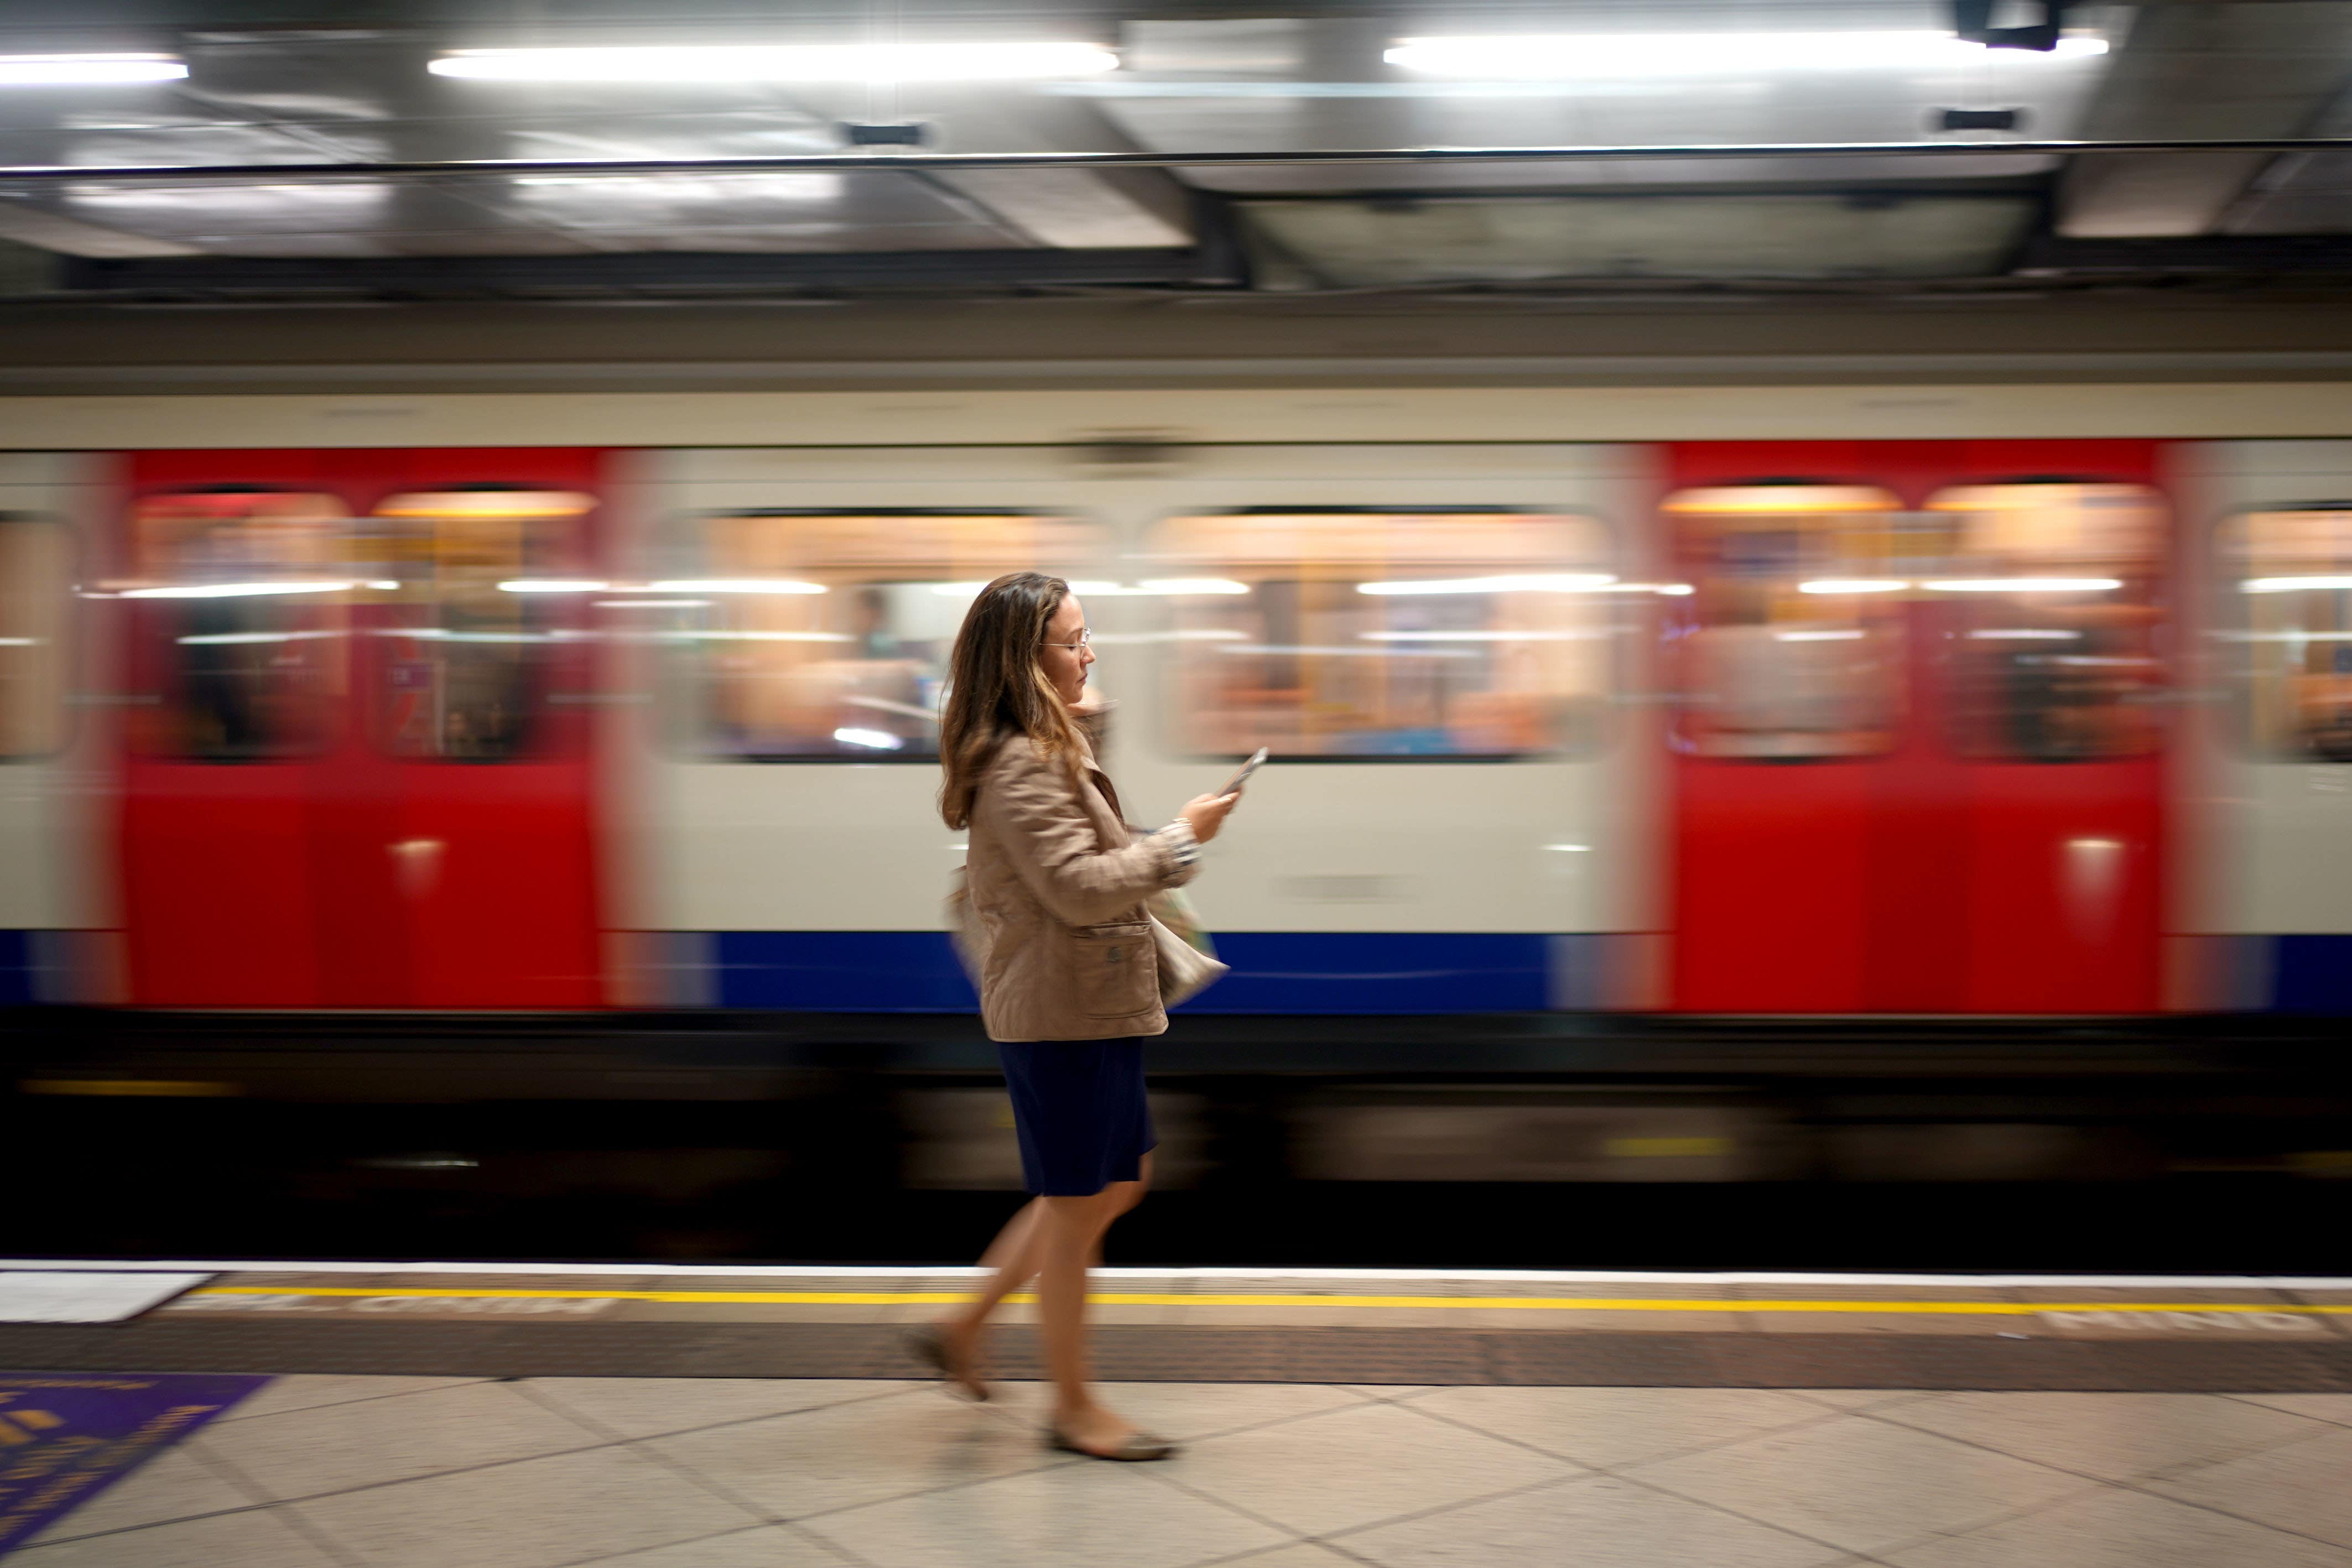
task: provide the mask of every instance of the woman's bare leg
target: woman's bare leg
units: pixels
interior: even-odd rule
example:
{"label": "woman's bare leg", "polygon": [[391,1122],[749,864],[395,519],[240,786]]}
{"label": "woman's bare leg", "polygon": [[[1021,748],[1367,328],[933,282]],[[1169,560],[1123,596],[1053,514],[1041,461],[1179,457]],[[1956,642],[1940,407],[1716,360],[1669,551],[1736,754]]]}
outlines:
{"label": "woman's bare leg", "polygon": [[947,1344],[951,1364],[960,1369],[956,1379],[976,1396],[984,1396],[980,1347],[988,1317],[1004,1298],[1029,1282],[1038,1270],[1037,1249],[1044,1200],[1033,1198],[1008,1221],[979,1260],[981,1268],[990,1270],[980,1291],[960,1311],[935,1325]]}
{"label": "woman's bare leg", "polygon": [[1148,1154],[1137,1181],[1115,1183],[1090,1197],[1045,1197],[1039,1260],[1038,1294],[1049,1376],[1055,1385],[1053,1426],[1078,1446],[1106,1453],[1114,1449],[1135,1429],[1131,1424],[1096,1402],[1091,1386],[1086,1348],[1086,1308],[1090,1268],[1098,1263],[1102,1239],[1111,1222],[1138,1204],[1148,1188],[1150,1172]]}

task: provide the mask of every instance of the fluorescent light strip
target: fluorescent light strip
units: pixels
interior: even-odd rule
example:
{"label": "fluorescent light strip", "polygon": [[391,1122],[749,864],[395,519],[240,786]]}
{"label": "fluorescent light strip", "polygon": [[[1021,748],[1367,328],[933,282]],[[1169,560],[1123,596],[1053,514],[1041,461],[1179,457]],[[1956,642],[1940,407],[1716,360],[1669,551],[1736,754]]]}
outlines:
{"label": "fluorescent light strip", "polygon": [[188,76],[187,67],[176,57],[159,54],[89,54],[64,55],[0,56],[0,87],[26,87],[146,83],[182,79]]}
{"label": "fluorescent light strip", "polygon": [[2250,593],[2269,593],[2310,591],[2335,591],[2352,590],[2352,575],[2327,574],[2321,575],[2286,576],[2250,579],[2240,583],[2241,591]]}
{"label": "fluorescent light strip", "polygon": [[803,631],[709,630],[691,630],[661,633],[660,640],[680,642],[719,641],[845,643],[854,640],[849,634]]}
{"label": "fluorescent light strip", "polygon": [[829,591],[824,584],[794,580],[724,578],[698,580],[667,580],[652,582],[647,586],[653,592],[764,594],[769,595],[821,595]]}
{"label": "fluorescent light strip", "polygon": [[343,632],[329,630],[289,632],[252,632],[188,635],[176,638],[175,643],[182,645],[226,645],[276,643],[340,637]]}
{"label": "fluorescent light strip", "polygon": [[1444,580],[1380,580],[1359,583],[1356,591],[1366,595],[1427,595],[1520,591],[1590,591],[1613,587],[1619,580],[1611,574],[1584,573],[1580,574],[1511,574]]}
{"label": "fluorescent light strip", "polygon": [[183,584],[124,590],[120,596],[126,599],[193,599],[342,592],[360,586],[350,580],[321,581],[286,581],[233,582],[200,584]]}
{"label": "fluorescent light strip", "polygon": [[1118,55],[1096,44],[1072,42],[976,42],[906,45],[761,45],[462,50],[434,59],[426,68],[438,77],[488,80],[636,82],[1006,80],[1092,76],[1118,68]]}
{"label": "fluorescent light strip", "polygon": [[1841,629],[1837,630],[1805,630],[1774,632],[1773,640],[1790,643],[1862,640],[1865,632],[1857,629]]}
{"label": "fluorescent light strip", "polygon": [[598,580],[532,579],[517,579],[499,581],[497,586],[499,591],[513,593],[569,593],[608,591],[612,586],[609,582]]}
{"label": "fluorescent light strip", "polygon": [[1360,633],[1361,640],[1382,643],[1457,642],[1482,643],[1511,643],[1590,641],[1604,640],[1606,633],[1596,632],[1559,632],[1486,630],[1430,630],[1426,631],[1382,631]]}
{"label": "fluorescent light strip", "polygon": [[1914,586],[1908,581],[1901,580],[1872,579],[1826,579],[1801,582],[1798,586],[1801,593],[1821,595],[1848,595],[1903,591]]}
{"label": "fluorescent light strip", "polygon": [[1625,78],[1643,78],[1837,70],[1949,69],[2011,59],[2024,67],[2104,55],[2109,45],[2095,37],[2064,37],[2048,55],[2007,50],[2002,57],[1944,31],[1911,31],[1549,35],[1403,38],[1384,52],[1384,61],[1403,69],[1431,75],[1478,79]]}
{"label": "fluorescent light strip", "polygon": [[1920,585],[1929,590],[1949,592],[2034,593],[2088,592],[2115,591],[2122,587],[2121,580],[2110,578],[2048,578],[2017,577],[2010,578],[1929,580]]}

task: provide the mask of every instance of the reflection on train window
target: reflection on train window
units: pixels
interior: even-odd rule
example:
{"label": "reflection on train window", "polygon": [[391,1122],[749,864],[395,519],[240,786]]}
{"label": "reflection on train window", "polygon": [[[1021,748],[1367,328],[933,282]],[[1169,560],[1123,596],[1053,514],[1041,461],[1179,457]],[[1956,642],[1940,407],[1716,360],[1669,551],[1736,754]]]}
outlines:
{"label": "reflection on train window", "polygon": [[1681,694],[1670,738],[1676,749],[1698,756],[1763,760],[1795,760],[1873,755],[1892,748],[1900,712],[1903,637],[1900,599],[1919,545],[1904,528],[1893,495],[1872,487],[1803,484],[1761,484],[1688,489],[1668,497],[1664,510],[1675,523],[1677,570],[1693,591],[1675,600],[1674,678]]}
{"label": "reflection on train window", "polygon": [[1965,756],[2040,762],[2064,762],[2145,755],[2159,745],[2158,695],[2165,676],[2156,645],[2162,612],[2158,593],[2165,516],[2155,492],[2130,485],[2029,482],[1953,487],[1930,497],[1929,512],[1952,519],[1953,553],[1944,572],[1923,582],[1928,597],[1958,607],[1950,626],[1956,747]]}
{"label": "reflection on train window", "polygon": [[677,577],[656,581],[646,603],[662,612],[698,702],[698,746],[711,754],[746,759],[935,759],[940,697],[953,638],[978,587],[1005,572],[1025,569],[1065,574],[1092,552],[1093,531],[1070,519],[1027,514],[936,511],[854,513],[761,510],[700,516],[688,526],[690,562]]}
{"label": "reflection on train window", "polygon": [[1130,586],[1170,602],[1179,674],[1175,745],[1192,753],[1242,755],[1262,746],[1288,757],[1502,756],[1593,749],[1600,742],[1609,686],[1611,621],[1625,588],[1612,572],[1607,530],[1591,517],[1471,508],[1297,510],[1270,508],[1171,518],[1154,548],[1163,576]]}
{"label": "reflection on train window", "polygon": [[261,760],[323,750],[346,675],[347,598],[356,586],[344,553],[346,518],[341,504],[331,497],[287,491],[225,489],[158,494],[135,502],[132,518],[134,583],[121,591],[134,619],[132,690],[155,695],[155,704],[132,709],[131,744],[145,754],[219,762]]}
{"label": "reflection on train window", "polygon": [[67,664],[67,632],[71,595],[71,537],[67,526],[54,519],[0,514],[0,761],[50,756],[62,747],[65,731],[64,682]]}
{"label": "reflection on train window", "polygon": [[580,657],[586,635],[583,601],[602,585],[581,576],[582,523],[594,498],[574,492],[487,487],[398,496],[378,507],[366,550],[383,575],[400,585],[393,624],[378,629],[389,640],[377,734],[383,747],[395,756],[478,762],[504,761],[529,753],[544,714],[550,672],[566,657]]}
{"label": "reflection on train window", "polygon": [[2239,603],[2237,637],[2243,640],[2250,741],[2269,757],[2352,763],[2352,507],[2340,506],[2262,512],[2232,519],[2223,531],[2224,582]]}

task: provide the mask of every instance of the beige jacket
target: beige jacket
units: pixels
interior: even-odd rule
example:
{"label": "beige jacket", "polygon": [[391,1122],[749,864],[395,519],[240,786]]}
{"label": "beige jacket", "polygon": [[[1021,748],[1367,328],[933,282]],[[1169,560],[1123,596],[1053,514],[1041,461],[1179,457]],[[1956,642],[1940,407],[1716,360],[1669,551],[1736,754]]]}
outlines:
{"label": "beige jacket", "polygon": [[1046,758],[1026,737],[1008,737],[982,772],[971,809],[966,863],[970,928],[984,1026],[992,1040],[1094,1040],[1164,1032],[1154,936],[1145,901],[1154,893],[1192,880],[1198,848],[1186,823],[1139,835],[1125,824],[1115,791],[1081,737],[1076,785],[1061,761]]}

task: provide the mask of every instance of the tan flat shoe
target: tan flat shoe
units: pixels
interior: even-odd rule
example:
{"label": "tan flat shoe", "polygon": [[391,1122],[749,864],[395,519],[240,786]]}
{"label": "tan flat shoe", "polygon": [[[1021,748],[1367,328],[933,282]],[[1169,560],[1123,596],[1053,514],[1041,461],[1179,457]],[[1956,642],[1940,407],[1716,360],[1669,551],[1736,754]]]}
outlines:
{"label": "tan flat shoe", "polygon": [[973,1402],[986,1402],[991,1396],[987,1385],[971,1376],[967,1367],[958,1364],[945,1336],[932,1324],[911,1329],[904,1335],[904,1343],[911,1356],[944,1375],[950,1393]]}
{"label": "tan flat shoe", "polygon": [[1045,1437],[1048,1448],[1101,1460],[1122,1462],[1144,1462],[1170,1458],[1181,1452],[1181,1447],[1174,1442],[1143,1431],[1131,1431],[1112,1452],[1101,1452],[1083,1447],[1069,1437],[1058,1427],[1049,1427]]}

